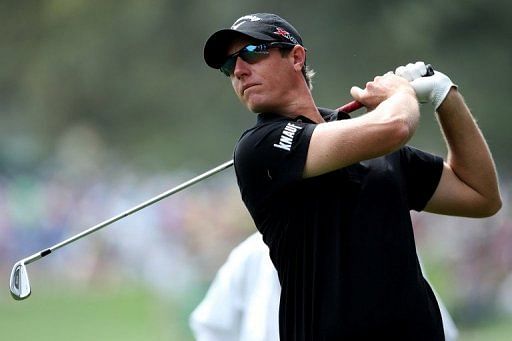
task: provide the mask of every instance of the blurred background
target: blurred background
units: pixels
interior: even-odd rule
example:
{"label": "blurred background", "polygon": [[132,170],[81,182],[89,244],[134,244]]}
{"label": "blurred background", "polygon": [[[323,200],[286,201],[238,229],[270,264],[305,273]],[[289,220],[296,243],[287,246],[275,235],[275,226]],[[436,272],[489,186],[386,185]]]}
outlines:
{"label": "blurred background", "polygon": [[[512,246],[510,129],[512,121],[509,102],[512,53],[511,1],[499,0],[485,1],[469,0],[288,1],[262,0],[152,0],[144,1],[80,0],[0,1],[0,276],[6,285],[0,292],[0,338],[23,340],[193,340],[186,321],[231,249],[255,230],[238,192],[232,168],[28,266],[33,292],[28,300],[16,303],[9,295],[8,278],[14,262],[82,231],[231,158],[234,146],[242,131],[253,124],[256,117],[243,108],[233,94],[229,80],[202,62],[203,43],[214,30],[230,26],[241,15],[257,12],[274,12],[283,16],[298,28],[308,49],[308,62],[317,73],[313,92],[318,105],[335,108],[349,101],[350,86],[362,86],[376,75],[412,61],[424,60],[450,76],[459,86],[487,138],[497,164],[504,201],[503,209],[493,218],[475,220],[413,213],[418,249],[430,279],[450,311],[460,331],[460,340],[509,340],[512,333]],[[424,106],[421,125],[411,145],[442,155],[446,152],[431,108]]]}

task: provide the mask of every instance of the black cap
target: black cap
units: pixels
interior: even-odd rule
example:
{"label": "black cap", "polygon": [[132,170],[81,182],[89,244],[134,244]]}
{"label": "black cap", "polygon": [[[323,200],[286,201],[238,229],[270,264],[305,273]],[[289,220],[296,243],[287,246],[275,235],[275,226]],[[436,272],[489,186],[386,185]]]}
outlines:
{"label": "black cap", "polygon": [[210,36],[205,45],[204,50],[204,58],[206,62],[210,67],[218,69],[220,68],[226,56],[226,51],[230,43],[235,39],[241,37],[247,37],[266,42],[284,42],[303,45],[302,40],[297,30],[288,22],[276,14],[262,13],[258,13],[243,16],[235,21],[231,28],[219,30]]}

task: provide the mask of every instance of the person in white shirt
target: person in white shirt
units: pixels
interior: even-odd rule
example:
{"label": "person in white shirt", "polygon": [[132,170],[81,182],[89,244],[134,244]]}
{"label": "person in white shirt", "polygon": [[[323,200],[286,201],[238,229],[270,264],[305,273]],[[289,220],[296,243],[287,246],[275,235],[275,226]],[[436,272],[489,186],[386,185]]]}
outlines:
{"label": "person in white shirt", "polygon": [[[279,312],[280,286],[277,273],[270,259],[268,247],[264,243],[260,233],[256,232],[249,237],[232,250],[226,262],[221,266],[204,298],[192,313],[189,320],[190,326],[197,341],[266,341],[279,340]],[[442,317],[445,336],[446,341],[455,341],[458,336],[458,331],[449,313],[439,297],[436,293]]]}

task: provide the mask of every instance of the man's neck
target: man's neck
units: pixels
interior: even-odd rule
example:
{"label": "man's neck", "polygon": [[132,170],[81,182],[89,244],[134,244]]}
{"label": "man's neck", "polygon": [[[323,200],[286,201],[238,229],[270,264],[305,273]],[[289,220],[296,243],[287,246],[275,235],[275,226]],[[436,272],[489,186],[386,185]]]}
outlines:
{"label": "man's neck", "polygon": [[310,92],[308,90],[308,93],[301,96],[294,97],[298,100],[289,103],[279,114],[291,118],[295,118],[299,116],[303,116],[307,118],[316,123],[321,123],[325,122],[322,116],[318,110],[313,98],[312,97]]}

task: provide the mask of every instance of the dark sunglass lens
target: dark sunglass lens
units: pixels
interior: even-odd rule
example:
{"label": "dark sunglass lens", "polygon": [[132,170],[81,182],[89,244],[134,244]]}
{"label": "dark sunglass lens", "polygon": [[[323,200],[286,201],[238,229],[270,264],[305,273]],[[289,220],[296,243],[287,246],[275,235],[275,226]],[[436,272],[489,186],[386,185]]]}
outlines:
{"label": "dark sunglass lens", "polygon": [[245,61],[249,63],[255,63],[259,61],[268,55],[268,47],[265,45],[258,45],[260,46],[252,45],[247,45],[245,48],[240,51],[240,57]]}
{"label": "dark sunglass lens", "polygon": [[227,57],[225,61],[221,67],[220,66],[220,71],[229,77],[233,75],[236,65],[236,61],[238,57],[239,57],[248,63],[255,63],[259,61],[265,57],[269,54],[268,50],[269,46],[267,45],[248,45],[243,48],[237,52]]}
{"label": "dark sunglass lens", "polygon": [[220,71],[224,73],[225,75],[229,77],[233,74],[236,62],[237,55],[234,56],[231,56],[227,58],[223,65],[220,67]]}

